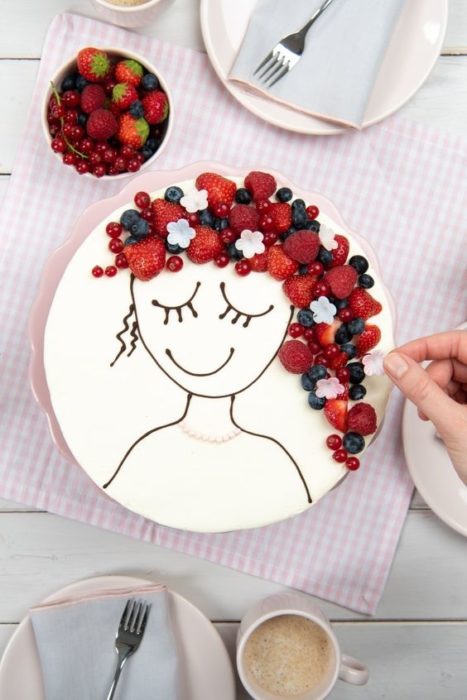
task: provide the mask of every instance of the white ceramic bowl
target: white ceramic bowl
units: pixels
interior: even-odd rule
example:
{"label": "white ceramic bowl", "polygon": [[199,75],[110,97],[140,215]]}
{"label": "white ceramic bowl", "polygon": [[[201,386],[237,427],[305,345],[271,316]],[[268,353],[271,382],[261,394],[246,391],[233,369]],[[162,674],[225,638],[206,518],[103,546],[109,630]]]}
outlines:
{"label": "white ceramic bowl", "polygon": [[[148,61],[138,54],[114,47],[101,47],[110,55],[117,56],[123,59],[133,59],[139,62],[147,71],[155,74],[159,81],[161,88],[167,95],[169,106],[169,112],[165,135],[162,142],[154,155],[142,164],[139,172],[145,168],[155,160],[162,152],[166,146],[171,134],[173,121],[173,102],[171,94],[167,84],[165,80],[158,70]],[[126,172],[115,175],[105,175],[101,178],[97,178],[91,173],[80,175],[70,166],[64,164],[62,160],[62,154],[56,153],[52,150],[51,145],[52,137],[49,132],[47,117],[47,113],[49,100],[52,94],[52,90],[50,85],[44,96],[41,114],[41,121],[44,135],[48,145],[48,149],[50,153],[57,161],[62,166],[74,171],[78,177],[86,177],[98,180],[113,180],[127,178],[136,174],[132,172]],[[73,57],[63,64],[54,74],[51,78],[51,82],[56,86],[60,86],[66,75],[76,70],[76,57]]]}
{"label": "white ceramic bowl", "polygon": [[117,5],[105,0],[91,0],[99,15],[108,22],[127,28],[132,28],[141,27],[153,21],[158,13],[161,0],[147,0],[138,5]]}

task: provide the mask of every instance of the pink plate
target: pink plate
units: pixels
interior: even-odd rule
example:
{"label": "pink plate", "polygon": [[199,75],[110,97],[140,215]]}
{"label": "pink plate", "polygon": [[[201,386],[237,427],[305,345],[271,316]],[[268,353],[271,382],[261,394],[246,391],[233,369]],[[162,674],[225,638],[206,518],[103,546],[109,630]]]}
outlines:
{"label": "pink plate", "polygon": [[[411,98],[428,77],[439,55],[443,42],[447,24],[448,10],[448,0],[408,0],[405,4],[377,78],[367,109],[364,127],[369,126],[385,118],[396,111]],[[292,109],[261,96],[249,93],[242,87],[229,81],[227,77],[242,40],[256,0],[201,0],[201,25],[206,49],[214,69],[225,87],[244,107],[269,123],[295,132],[319,135],[330,135],[341,133],[344,129],[327,122]]]}
{"label": "pink plate", "polygon": [[[184,700],[235,700],[235,683],[232,666],[224,645],[218,633],[210,621],[193,605],[180,595],[170,591],[171,612],[183,669],[185,690]],[[0,665],[0,697],[6,700],[45,700],[40,664],[30,619],[28,615],[21,623],[8,644]],[[50,602],[65,595],[96,593],[103,589],[136,586],[149,582],[138,578],[122,576],[107,576],[88,579],[73,584],[48,597],[45,602]]]}

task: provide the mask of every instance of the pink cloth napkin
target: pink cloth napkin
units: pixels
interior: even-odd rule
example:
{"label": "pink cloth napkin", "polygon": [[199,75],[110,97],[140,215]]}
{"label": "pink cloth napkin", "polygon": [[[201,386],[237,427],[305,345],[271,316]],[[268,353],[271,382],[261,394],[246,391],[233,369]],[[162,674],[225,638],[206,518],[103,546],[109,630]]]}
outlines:
{"label": "pink cloth napkin", "polygon": [[400,438],[400,396],[393,395],[381,435],[362,460],[362,468],[305,514],[266,528],[224,534],[202,535],[162,527],[130,512],[105,496],[76,465],[67,464],[53,447],[44,415],[34,402],[28,383],[29,344],[27,334],[27,320],[45,259],[67,236],[71,225],[86,205],[120,190],[122,182],[99,182],[81,178],[59,165],[47,151],[39,121],[39,108],[45,87],[55,68],[84,44],[121,46],[145,55],[160,68],[172,89],[176,116],[170,145],[153,167],[171,169],[196,160],[217,160],[244,168],[273,167],[305,188],[321,191],[336,203],[349,225],[368,239],[383,262],[384,275],[398,306],[398,341],[455,326],[465,320],[465,288],[467,213],[467,144],[463,139],[394,117],[360,133],[318,138],[289,133],[263,123],[235,102],[218,82],[205,55],[67,13],[54,19],[48,33],[31,109],[6,198],[0,213],[1,249],[0,322],[1,333],[0,380],[0,496],[103,527],[286,584],[365,613],[374,612],[386,580],[410,500],[412,485],[403,460]]}

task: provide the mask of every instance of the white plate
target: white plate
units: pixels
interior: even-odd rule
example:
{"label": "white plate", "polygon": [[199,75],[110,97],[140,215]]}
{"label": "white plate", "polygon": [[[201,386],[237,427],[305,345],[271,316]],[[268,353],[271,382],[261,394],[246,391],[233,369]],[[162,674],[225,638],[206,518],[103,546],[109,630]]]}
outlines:
{"label": "white plate", "polygon": [[[365,127],[380,121],[400,108],[419,89],[430,73],[439,55],[443,42],[447,24],[448,0],[408,0],[405,4],[377,78],[368,106],[364,123]],[[345,129],[291,109],[260,96],[249,93],[240,86],[227,80],[228,73],[239,48],[252,12],[257,0],[201,0],[201,26],[207,53],[218,76],[230,93],[246,108],[271,124],[296,132],[319,135],[341,134]]]}
{"label": "white plate", "polygon": [[[179,646],[186,687],[184,700],[235,700],[235,684],[232,666],[223,642],[211,622],[194,606],[178,594],[170,592],[171,613]],[[28,615],[21,623],[8,644],[0,665],[0,698],[7,700],[45,700],[40,666],[32,626]],[[97,592],[105,588],[139,585],[149,582],[138,578],[119,576],[109,576],[89,579],[73,584],[47,598],[47,603],[64,595]]]}
{"label": "white plate", "polygon": [[[403,412],[402,427],[402,437],[405,456],[410,473],[417,489],[433,512],[449,526],[463,535],[467,537],[467,489],[455,471],[443,442],[435,436],[435,430],[431,422],[422,421],[418,417],[416,407],[410,402],[406,400]],[[459,328],[467,328],[467,323]]]}

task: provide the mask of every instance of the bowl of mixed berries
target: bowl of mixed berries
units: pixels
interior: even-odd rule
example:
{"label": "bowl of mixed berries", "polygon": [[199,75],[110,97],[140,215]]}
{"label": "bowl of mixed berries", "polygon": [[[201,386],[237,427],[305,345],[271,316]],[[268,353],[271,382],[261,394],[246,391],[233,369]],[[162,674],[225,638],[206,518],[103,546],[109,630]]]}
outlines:
{"label": "bowl of mixed berries", "polygon": [[43,130],[51,151],[55,157],[81,175],[106,179],[127,177],[145,167],[162,152],[169,138],[173,119],[172,102],[166,82],[151,64],[140,56],[120,49],[99,49],[88,47],[83,49],[56,72],[45,97],[42,115]]}

